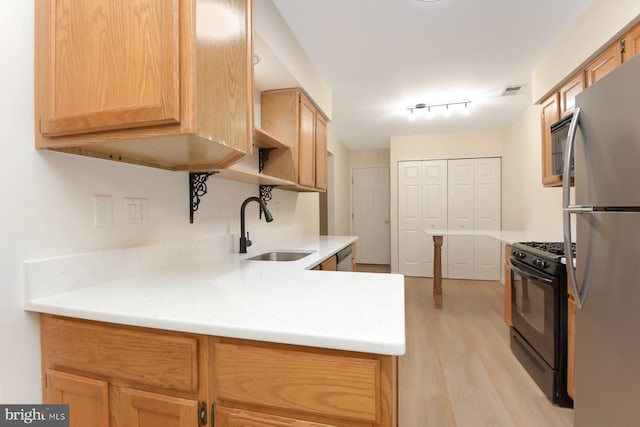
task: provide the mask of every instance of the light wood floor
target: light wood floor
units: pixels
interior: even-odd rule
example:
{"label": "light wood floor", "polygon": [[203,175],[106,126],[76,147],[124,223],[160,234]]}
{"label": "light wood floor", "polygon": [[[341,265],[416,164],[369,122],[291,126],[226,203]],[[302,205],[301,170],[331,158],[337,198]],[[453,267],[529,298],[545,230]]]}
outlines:
{"label": "light wood floor", "polygon": [[[502,284],[496,282],[449,280],[443,282],[444,310],[437,310],[433,307],[431,279],[406,277],[405,282],[406,316],[406,354],[399,358],[399,427],[471,427],[494,426],[569,427],[573,425],[573,411],[552,405],[512,354],[509,345],[508,330],[503,321],[504,297]],[[363,267],[360,271],[371,271]]]}

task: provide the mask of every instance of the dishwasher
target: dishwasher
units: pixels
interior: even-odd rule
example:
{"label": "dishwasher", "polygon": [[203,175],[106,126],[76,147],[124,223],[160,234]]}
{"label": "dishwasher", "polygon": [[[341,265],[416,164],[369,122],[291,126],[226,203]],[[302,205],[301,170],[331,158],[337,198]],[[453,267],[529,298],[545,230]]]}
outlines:
{"label": "dishwasher", "polygon": [[350,245],[336,253],[337,261],[337,271],[353,271],[352,256],[352,246]]}

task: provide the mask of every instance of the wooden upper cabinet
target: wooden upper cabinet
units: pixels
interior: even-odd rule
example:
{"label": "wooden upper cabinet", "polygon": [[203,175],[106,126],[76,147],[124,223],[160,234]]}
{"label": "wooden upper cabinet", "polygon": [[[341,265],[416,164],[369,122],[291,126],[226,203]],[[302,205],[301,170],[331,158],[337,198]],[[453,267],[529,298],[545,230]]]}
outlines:
{"label": "wooden upper cabinet", "polygon": [[557,92],[542,102],[541,119],[542,147],[542,181],[544,186],[557,186],[562,185],[562,176],[552,174],[552,140],[550,127],[560,119],[560,96]]}
{"label": "wooden upper cabinet", "polygon": [[316,188],[323,190],[327,190],[327,155],[328,157],[327,148],[327,123],[325,118],[320,114],[316,114],[316,124],[315,133],[316,137],[315,158],[315,166],[316,170],[315,183]]}
{"label": "wooden upper cabinet", "polygon": [[300,94],[300,112],[298,157],[299,155],[298,168],[298,181],[299,185],[310,187],[315,187],[315,137],[316,109],[306,96]]}
{"label": "wooden upper cabinet", "polygon": [[615,43],[592,61],[585,69],[586,79],[586,87],[590,86],[622,64],[622,55],[621,48],[619,43]]}
{"label": "wooden upper cabinet", "polygon": [[253,124],[252,0],[86,0],[79,2],[68,0],[38,0],[36,6],[35,68],[36,147],[50,149],[174,170],[207,170],[226,167],[250,153]]}
{"label": "wooden upper cabinet", "polygon": [[623,61],[626,61],[640,52],[640,23],[624,36],[622,41],[624,44],[623,57]]}
{"label": "wooden upper cabinet", "polygon": [[295,186],[286,186],[280,188],[298,191],[325,191],[327,186],[327,126],[327,119],[306,94],[299,88],[266,91],[262,93],[262,129],[287,145],[289,149],[274,149],[270,151],[268,161],[264,163],[263,173],[267,175],[296,182]]}
{"label": "wooden upper cabinet", "polygon": [[576,95],[583,91],[585,87],[585,74],[581,71],[559,89],[559,93],[560,101],[559,105],[560,109],[560,117],[563,118],[570,114],[574,111]]}
{"label": "wooden upper cabinet", "polygon": [[46,85],[48,104],[41,112],[41,135],[46,136],[59,136],[113,129],[139,127],[157,124],[180,122],[179,89],[180,85],[179,16],[178,1],[137,0],[108,3],[101,1],[86,1],[58,0],[50,3],[51,38],[47,40],[49,47],[43,70],[51,84]]}

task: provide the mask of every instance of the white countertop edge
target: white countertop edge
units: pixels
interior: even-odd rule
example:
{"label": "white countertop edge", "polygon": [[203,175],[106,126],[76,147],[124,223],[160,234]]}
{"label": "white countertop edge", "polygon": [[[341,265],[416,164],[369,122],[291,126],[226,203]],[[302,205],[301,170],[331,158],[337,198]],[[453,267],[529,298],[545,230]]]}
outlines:
{"label": "white countertop edge", "polygon": [[26,301],[23,306],[24,310],[34,312],[108,323],[162,330],[250,340],[311,347],[396,356],[404,355],[406,351],[406,344],[404,339],[396,342],[386,341],[359,341],[352,338],[344,338],[325,336],[289,333],[284,332],[242,328],[236,328],[231,326],[215,325],[166,319],[129,316],[125,319],[121,315],[107,312],[88,311],[56,306],[36,301]]}

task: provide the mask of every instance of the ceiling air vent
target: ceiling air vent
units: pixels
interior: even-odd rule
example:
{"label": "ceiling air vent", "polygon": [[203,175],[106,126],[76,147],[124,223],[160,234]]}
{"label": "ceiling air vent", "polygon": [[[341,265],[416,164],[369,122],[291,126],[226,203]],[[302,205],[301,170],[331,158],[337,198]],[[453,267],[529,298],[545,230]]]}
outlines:
{"label": "ceiling air vent", "polygon": [[503,91],[500,96],[508,96],[517,95],[520,91],[522,89],[522,85],[510,85],[512,86],[507,86]]}

